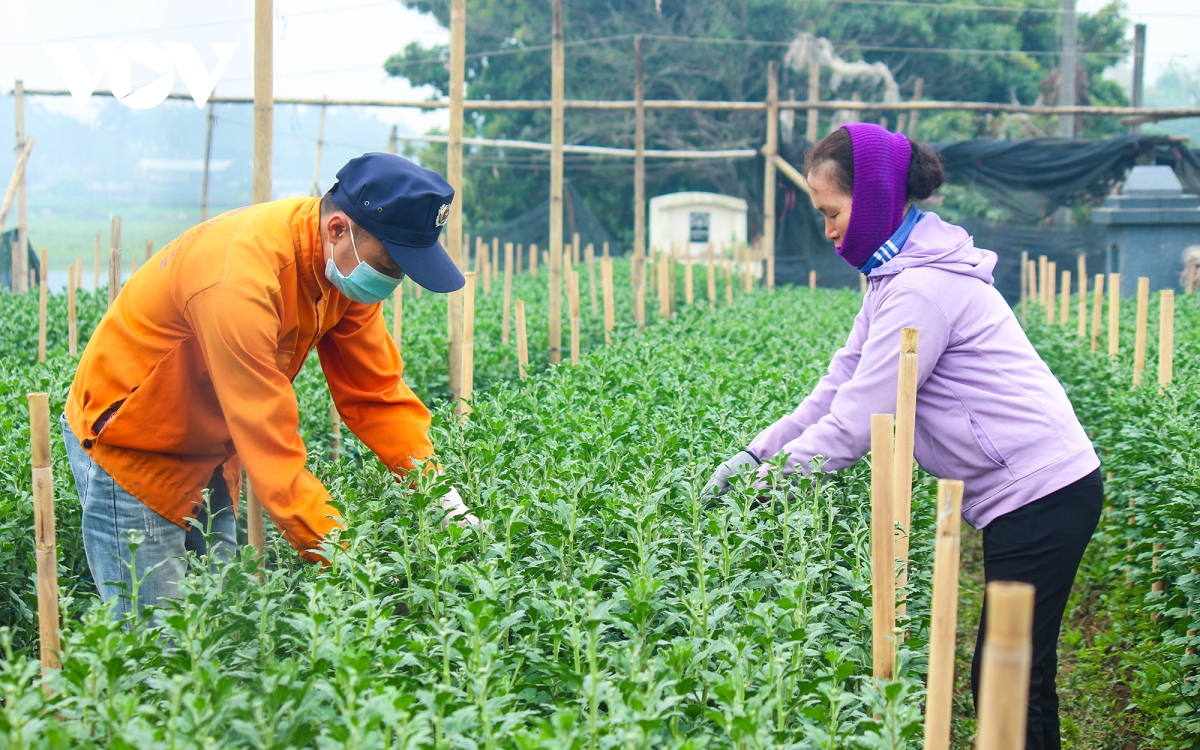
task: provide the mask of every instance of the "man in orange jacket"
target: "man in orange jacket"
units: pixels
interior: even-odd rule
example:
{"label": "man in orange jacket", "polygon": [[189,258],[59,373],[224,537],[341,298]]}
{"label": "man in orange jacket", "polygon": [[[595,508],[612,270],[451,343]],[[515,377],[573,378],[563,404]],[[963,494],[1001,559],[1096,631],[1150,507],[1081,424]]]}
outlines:
{"label": "man in orange jacket", "polygon": [[[131,569],[139,576],[138,605],[175,597],[189,551],[206,552],[206,530],[218,558],[229,558],[236,546],[234,515],[243,465],[262,505],[286,538],[306,559],[319,560],[316,549],[328,531],[345,526],[325,487],[305,467],[307,451],[298,431],[298,403],[291,383],[315,347],[337,409],[349,428],[391,469],[401,475],[434,453],[429,439],[430,413],[402,379],[403,363],[385,325],[381,303],[406,275],[433,292],[452,292],[464,284],[463,276],[437,240],[453,204],[453,189],[438,174],[395,155],[372,153],[350,160],[325,198],[280,200],[228,212],[189,230],[168,244],[130,278],[93,334],[80,360],[63,417],[63,434],[83,509],[83,532],[88,564],[104,601],[132,590]],[[477,522],[453,489],[442,504],[461,523]],[[134,603],[122,596],[117,609],[126,613]],[[143,538],[131,552],[130,530]]]}

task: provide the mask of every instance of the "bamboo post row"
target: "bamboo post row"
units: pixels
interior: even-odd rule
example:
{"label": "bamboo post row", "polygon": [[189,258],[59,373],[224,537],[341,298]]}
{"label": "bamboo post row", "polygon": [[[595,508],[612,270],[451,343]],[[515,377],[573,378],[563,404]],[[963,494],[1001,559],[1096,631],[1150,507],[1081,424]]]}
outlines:
{"label": "bamboo post row", "polygon": [[591,310],[593,316],[597,314],[599,307],[596,273],[596,258],[593,244],[589,243],[585,249],[585,258],[589,271],[589,279]]}
{"label": "bamboo post row", "polygon": [[1047,325],[1052,325],[1055,321],[1056,283],[1056,263],[1052,261],[1047,263],[1046,282],[1046,286],[1044,290],[1045,320]]}
{"label": "bamboo post row", "polygon": [[44,246],[41,250],[39,276],[39,323],[38,346],[38,364],[45,363],[47,348],[47,317],[48,291],[47,287],[48,279],[48,252]]}
{"label": "bamboo post row", "polygon": [[716,299],[715,268],[714,265],[714,252],[712,243],[707,243],[707,297],[710,304],[715,303]]}
{"label": "bamboo post row", "polygon": [[80,268],[78,262],[69,267],[68,272],[67,304],[68,320],[68,353],[73,360],[77,355],[77,344],[78,340],[77,323],[76,296]]}
{"label": "bamboo post row", "polygon": [[1036,261],[1030,260],[1028,268],[1027,275],[1029,287],[1029,291],[1028,296],[1031,302],[1036,304],[1038,300],[1038,289],[1037,266]]}
{"label": "bamboo post row", "polygon": [[470,402],[473,396],[473,343],[475,308],[475,271],[464,274],[466,278],[466,283],[463,288],[462,307],[462,340],[460,381],[462,390],[458,404],[458,413],[464,415],[469,414],[471,410]]}
{"label": "bamboo post row", "polygon": [[689,307],[693,306],[694,298],[694,289],[693,266],[689,258],[684,264],[684,284],[685,304]]}
{"label": "bamboo post row", "polygon": [[953,695],[961,537],[960,517],[963,486],[962,481],[941,479],[938,483],[937,520],[931,602],[930,643],[925,722],[924,750],[949,750]]}
{"label": "bamboo post row", "polygon": [[331,422],[330,454],[332,462],[336,462],[340,459],[341,437],[341,419],[337,409],[336,403],[332,403],[330,408]]}
{"label": "bamboo post row", "polygon": [[30,438],[34,511],[34,526],[38,605],[39,647],[43,679],[48,678],[47,671],[59,668],[59,602],[53,480],[50,437],[50,412],[47,393],[32,393],[27,396],[30,424]]}
{"label": "bamboo post row", "polygon": [[528,364],[527,332],[526,327],[525,305],[523,300],[517,300],[514,305],[518,358],[518,369],[520,378],[524,380],[527,376]]}
{"label": "bamboo post row", "polygon": [[1078,312],[1077,335],[1081,338],[1087,338],[1087,280],[1086,257],[1085,253],[1079,253],[1077,260],[1078,267],[1077,272],[1079,280],[1079,291]]}
{"label": "bamboo post row", "polygon": [[1038,260],[1037,289],[1037,293],[1039,304],[1043,306],[1046,304],[1045,293],[1047,286],[1047,278],[1048,258],[1044,255],[1039,255]]}
{"label": "bamboo post row", "polygon": [[112,216],[112,241],[110,246],[109,265],[109,273],[108,304],[111,308],[121,288],[121,259],[120,238],[121,220],[119,216]]}
{"label": "bamboo post row", "polygon": [[552,84],[550,189],[549,208],[550,213],[549,240],[550,255],[549,272],[549,362],[557,365],[561,360],[562,296],[563,197],[564,91],[564,25],[562,0],[552,0]]}
{"label": "bamboo post row", "polygon": [[1160,320],[1158,358],[1158,382],[1160,389],[1164,389],[1171,384],[1173,377],[1174,330],[1173,326],[1174,314],[1174,298],[1175,294],[1173,290],[1161,290],[1160,295]]}
{"label": "bamboo post row", "polygon": [[510,314],[513,276],[514,248],[513,243],[507,241],[504,246],[505,259],[504,270],[503,304],[502,323],[502,345],[508,345],[510,338]]}
{"label": "bamboo post row", "polygon": [[579,362],[581,329],[580,308],[579,273],[571,269],[568,273],[568,298],[570,321],[571,363],[576,366]]}
{"label": "bamboo post row", "polygon": [[[469,246],[464,239],[462,223],[465,187],[462,174],[463,102],[465,74],[465,0],[450,0],[449,122],[448,131],[446,180],[455,191],[455,201],[445,226],[447,250],[461,271],[467,268]],[[449,294],[447,301],[447,323],[449,343],[448,360],[450,388],[454,399],[461,397],[462,311],[461,295],[465,293],[461,290]]]}
{"label": "bamboo post row", "polygon": [[1061,303],[1060,308],[1060,315],[1059,324],[1065,326],[1069,325],[1070,309],[1071,283],[1071,271],[1066,270],[1061,272],[1061,280],[1062,278],[1060,299]]}
{"label": "bamboo post row", "polygon": [[873,677],[890,681],[893,677],[895,612],[895,566],[894,557],[893,480],[892,467],[894,451],[893,430],[893,417],[889,414],[872,414],[871,419],[871,494],[872,596],[873,623],[872,628],[872,651]]}
{"label": "bamboo post row", "polygon": [[1137,281],[1135,338],[1133,366],[1133,387],[1141,384],[1145,366],[1149,295],[1149,277],[1139,277]]}
{"label": "bamboo post row", "polygon": [[996,581],[988,584],[986,590],[986,628],[983,646],[979,693],[976,750],[1010,750],[1025,747],[1029,679],[1032,657],[1032,626],[1035,589],[1029,583]]}
{"label": "bamboo post row", "polygon": [[1120,275],[1116,273],[1110,273],[1108,280],[1109,289],[1108,352],[1109,356],[1117,356],[1119,352],[1119,327],[1120,305]]}
{"label": "bamboo post row", "polygon": [[[901,332],[895,429],[895,450],[892,468],[894,479],[893,495],[895,520],[899,527],[899,534],[895,541],[895,555],[899,562],[896,586],[902,589],[907,585],[907,572],[912,491],[912,469],[914,458],[916,396],[917,391],[919,330],[915,328],[903,328]],[[902,617],[906,614],[906,602],[901,602],[896,613]]]}
{"label": "bamboo post row", "polygon": [[606,255],[601,260],[601,269],[603,293],[605,341],[606,346],[611,345],[611,335],[615,322],[612,258]]}
{"label": "bamboo post row", "polygon": [[485,284],[485,289],[486,293],[490,294],[491,285],[495,282],[499,265],[499,239],[493,236],[491,248],[491,254],[488,259],[488,278]]}
{"label": "bamboo post row", "polygon": [[1098,350],[1102,319],[1102,305],[1104,297],[1104,290],[1105,274],[1099,273],[1095,275],[1093,287],[1092,299],[1091,344],[1091,351],[1094,352]]}

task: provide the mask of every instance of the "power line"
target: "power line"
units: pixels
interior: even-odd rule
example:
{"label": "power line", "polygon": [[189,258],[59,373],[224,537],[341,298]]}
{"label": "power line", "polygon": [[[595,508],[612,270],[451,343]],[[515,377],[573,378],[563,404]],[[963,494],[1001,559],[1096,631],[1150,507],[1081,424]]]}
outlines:
{"label": "power line", "polygon": [[[915,0],[829,0],[830,4],[845,5],[859,5],[925,8],[941,10],[957,10],[987,12],[1030,13],[1060,15],[1065,12],[1060,8],[1047,8],[974,4],[965,4],[926,2],[922,2]],[[1130,15],[1153,17],[1188,18],[1200,18],[1200,14],[1154,12],[1146,13],[1139,12]]]}

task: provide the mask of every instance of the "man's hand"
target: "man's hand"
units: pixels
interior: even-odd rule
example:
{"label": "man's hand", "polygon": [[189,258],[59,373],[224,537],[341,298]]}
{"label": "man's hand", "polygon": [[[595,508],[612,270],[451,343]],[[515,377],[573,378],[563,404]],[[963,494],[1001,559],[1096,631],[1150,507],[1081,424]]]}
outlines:
{"label": "man's hand", "polygon": [[746,451],[742,451],[718,466],[702,492],[701,499],[706,502],[710,502],[724,495],[729,489],[729,479],[747,466],[758,466],[762,463],[755,457]]}
{"label": "man's hand", "polygon": [[448,493],[441,498],[441,505],[443,509],[449,511],[442,521],[441,528],[445,529],[452,519],[461,527],[479,525],[479,519],[471,513],[456,489],[451,487]]}

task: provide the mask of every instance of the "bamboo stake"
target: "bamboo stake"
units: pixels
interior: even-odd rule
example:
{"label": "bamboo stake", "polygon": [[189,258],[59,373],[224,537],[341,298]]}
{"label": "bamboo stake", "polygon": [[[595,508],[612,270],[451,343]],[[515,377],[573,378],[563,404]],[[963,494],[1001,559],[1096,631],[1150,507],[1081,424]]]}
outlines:
{"label": "bamboo stake", "polygon": [[536,279],[538,275],[538,247],[535,243],[530,245],[529,260],[529,271],[532,277]]}
{"label": "bamboo stake", "polygon": [[1087,297],[1088,299],[1087,278],[1084,257],[1082,253],[1080,256],[1080,267],[1082,274],[1080,277],[1079,289],[1077,335],[1086,340],[1088,333],[1088,321],[1087,323],[1088,310]]}
{"label": "bamboo stake", "polygon": [[773,254],[766,258],[767,276],[767,287],[769,293],[773,293],[775,286],[775,255]]}
{"label": "bamboo stake", "polygon": [[273,120],[274,99],[273,94],[273,0],[255,0],[254,47],[254,137],[252,191],[252,203],[256,204],[270,201],[272,190]]}
{"label": "bamboo stake", "polygon": [[38,350],[38,363],[42,365],[46,361],[47,339],[47,316],[48,294],[47,284],[48,268],[48,252],[44,246],[41,250],[39,276],[39,327]]}
{"label": "bamboo stake", "polygon": [[925,750],[949,750],[953,697],[961,534],[960,519],[963,485],[962,481],[941,479],[938,483],[938,508],[931,604],[930,648],[925,721]]}
{"label": "bamboo stake", "polygon": [[[912,490],[912,469],[914,458],[916,395],[917,391],[919,330],[915,328],[903,328],[901,332],[895,431],[895,452],[892,468],[895,483],[893,489],[894,517],[899,526],[899,533],[895,541],[895,550],[900,565],[895,585],[902,590],[907,584],[907,573]],[[906,601],[899,604],[897,613],[902,618],[906,613]]]}
{"label": "bamboo stake", "polygon": [[742,247],[742,256],[743,260],[739,272],[741,274],[744,293],[748,294],[752,291],[751,254],[751,249],[749,245]]}
{"label": "bamboo stake", "polygon": [[499,244],[497,236],[492,238],[491,254],[489,260],[488,270],[490,279],[486,288],[490,294],[491,284],[496,282],[497,277],[499,270]]}
{"label": "bamboo stake", "polygon": [[574,232],[572,235],[571,251],[572,265],[576,266],[581,263],[580,246],[580,236],[578,232]]}
{"label": "bamboo stake", "polygon": [[733,300],[733,293],[732,260],[728,258],[724,259],[726,275],[726,300],[727,304],[732,304]]}
{"label": "bamboo stake", "polygon": [[[1023,327],[1027,324],[1028,280],[1029,269],[1028,266],[1028,251],[1022,251],[1020,264],[1020,320]],[[927,740],[927,747],[929,746]]]}
{"label": "bamboo stake", "polygon": [[685,303],[689,308],[694,304],[694,288],[693,265],[689,258],[684,265],[684,283]]}
{"label": "bamboo stake", "polygon": [[1038,266],[1037,287],[1039,303],[1043,308],[1046,304],[1045,293],[1048,285],[1047,281],[1048,271],[1048,257],[1041,254],[1038,258]]}
{"label": "bamboo stake", "polygon": [[102,241],[100,233],[97,233],[96,238],[94,270],[94,276],[93,293],[98,292],[100,279],[101,257],[101,245]]}
{"label": "bamboo stake", "polygon": [[261,502],[253,490],[251,483],[247,480],[246,485],[247,540],[250,546],[256,550],[256,557],[262,559],[265,549],[265,530]]}
{"label": "bamboo stake", "polygon": [[1174,300],[1175,294],[1173,290],[1161,290],[1160,295],[1160,320],[1158,358],[1158,381],[1160,389],[1164,389],[1171,384],[1173,378],[1174,320]]}
{"label": "bamboo stake", "polygon": [[69,355],[73,360],[77,355],[77,322],[76,297],[79,269],[78,264],[74,264],[68,268],[68,286],[67,290],[68,300],[68,347]]}
{"label": "bamboo stake", "polygon": [[402,355],[403,305],[403,284],[397,286],[393,298],[393,326],[392,337],[398,353]]}
{"label": "bamboo stake", "polygon": [[1047,263],[1046,283],[1046,287],[1044,291],[1045,319],[1046,324],[1051,326],[1055,321],[1055,303],[1057,298],[1056,291],[1056,263],[1052,261]]}
{"label": "bamboo stake", "polygon": [[635,318],[640,330],[644,324],[644,296],[646,264],[645,227],[645,118],[644,95],[643,37],[639,34],[634,36],[634,55],[635,79],[634,83],[635,115],[634,194],[634,228],[632,285],[634,289],[635,303]]}
{"label": "bamboo stake", "polygon": [[1105,275],[1099,272],[1095,277],[1093,288],[1092,311],[1091,351],[1095,353],[1098,349],[1102,320],[1102,307],[1104,296],[1104,289]]}
{"label": "bamboo stake", "polygon": [[892,680],[894,659],[895,600],[894,522],[892,497],[894,484],[892,469],[894,451],[893,436],[893,417],[889,414],[872,414],[871,419],[871,477],[872,603],[873,618],[872,641],[873,676],[878,679]]}
{"label": "bamboo stake", "polygon": [[601,259],[601,269],[603,292],[605,340],[606,346],[611,345],[611,335],[615,322],[612,258],[606,255]]}
{"label": "bamboo stake", "polygon": [[643,330],[645,326],[646,270],[646,258],[635,254],[632,260],[633,266],[632,278],[633,282],[634,306],[634,319],[639,332]]}
{"label": "bamboo stake", "polygon": [[473,352],[475,308],[475,285],[474,272],[467,272],[463,298],[463,336],[460,380],[462,391],[457,410],[460,415],[465,415],[471,412],[470,402],[473,397]]}
{"label": "bamboo stake", "polygon": [[34,529],[38,604],[39,648],[43,680],[48,677],[48,671],[60,667],[59,608],[53,474],[51,458],[49,402],[46,393],[32,393],[27,396],[30,421],[30,441],[34,507]]}
{"label": "bamboo stake", "polygon": [[[807,102],[814,104],[820,100],[820,68],[816,59],[816,45],[810,45],[809,58],[807,62],[808,72],[808,85]],[[818,139],[819,110],[815,108],[808,108],[806,122],[806,139],[811,143],[816,143]]]}
{"label": "bamboo stake", "polygon": [[311,197],[316,198],[321,196],[319,185],[322,154],[323,147],[327,105],[323,102],[320,109],[318,135],[317,139],[316,148],[314,172],[314,177],[311,192]]}
{"label": "bamboo stake", "polygon": [[676,308],[676,292],[677,288],[676,277],[676,273],[678,265],[677,260],[677,243],[672,243],[671,253],[666,260],[666,266],[668,281],[668,307],[671,314],[674,315]]}
{"label": "bamboo stake", "polygon": [[135,255],[131,254],[130,259],[130,278],[136,273],[137,267],[137,259]]}
{"label": "bamboo stake", "polygon": [[659,254],[657,276],[660,313],[665,320],[670,320],[669,280],[668,265],[667,256],[664,254]]}
{"label": "bamboo stake", "polygon": [[579,364],[581,323],[580,314],[579,273],[573,270],[568,272],[569,286],[568,295],[570,322],[571,330],[570,334],[571,344],[571,361],[573,365]]}
{"label": "bamboo stake", "polygon": [[602,257],[606,258],[610,257],[610,251],[609,242],[605,241],[602,245]]}
{"label": "bamboo stake", "polygon": [[1149,278],[1140,276],[1137,281],[1135,342],[1133,368],[1133,383],[1135,387],[1141,384],[1145,367],[1149,293]]}
{"label": "bamboo stake", "polygon": [[[465,84],[465,0],[450,0],[449,109],[446,180],[455,191],[456,206],[452,206],[445,228],[447,247],[459,270],[465,270],[469,262],[469,239],[464,237],[462,222],[465,191],[462,164],[463,130],[463,96]],[[449,384],[454,399],[461,398],[462,314],[462,295],[466,293],[462,290],[450,293],[447,302],[448,354]]]}
{"label": "bamboo stake", "polygon": [[762,250],[766,257],[773,257],[775,253],[776,209],[776,195],[777,181],[775,157],[778,149],[778,125],[779,121],[778,98],[778,80],[777,61],[771,60],[767,64],[766,134],[763,152],[765,157],[764,177]]}
{"label": "bamboo stake", "polygon": [[549,205],[550,215],[549,240],[550,254],[549,287],[549,362],[556,365],[561,361],[562,307],[562,284],[563,208],[564,72],[565,63],[562,0],[552,0],[552,90],[550,191]]}
{"label": "bamboo stake", "polygon": [[23,148],[18,151],[17,160],[0,208],[0,229],[2,229],[20,184],[24,179],[24,172],[27,161],[33,147],[35,139],[30,138],[25,143]]}
{"label": "bamboo stake", "polygon": [[502,321],[502,345],[508,346],[510,337],[510,313],[513,275],[514,249],[513,243],[507,241],[504,246],[505,257],[504,268],[503,308]]}
{"label": "bamboo stake", "polygon": [[1070,321],[1071,272],[1070,270],[1060,272],[1062,283],[1060,297],[1060,325],[1068,326]]}
{"label": "bamboo stake", "polygon": [[517,300],[515,303],[515,315],[518,358],[519,377],[524,380],[527,376],[528,358],[525,307],[524,300]]}
{"label": "bamboo stake", "polygon": [[716,293],[715,274],[713,245],[711,242],[707,244],[707,294],[708,300],[711,304],[716,302]]}
{"label": "bamboo stake", "polygon": [[986,593],[987,621],[982,656],[976,750],[1012,750],[1025,747],[1029,679],[1032,657],[1031,635],[1035,590],[1031,584],[1006,581],[988,583]]}
{"label": "bamboo stake", "polygon": [[592,315],[596,314],[599,308],[597,282],[596,277],[596,268],[594,247],[592,243],[588,243],[585,249],[585,259],[588,265],[591,308]]}
{"label": "bamboo stake", "polygon": [[336,462],[340,459],[341,435],[341,419],[336,404],[331,404],[330,410],[331,418],[331,452],[331,461]]}
{"label": "bamboo stake", "polygon": [[213,103],[211,99],[207,104],[207,110],[204,157],[202,169],[202,177],[200,207],[200,222],[204,223],[207,219],[209,183],[213,128],[215,121]]}
{"label": "bamboo stake", "polygon": [[[15,259],[17,263],[12,267],[13,283],[13,291],[21,293],[29,291],[29,266],[28,251],[29,247],[28,234],[27,180],[26,170],[22,168],[17,189],[17,245],[19,251]],[[15,122],[16,149],[18,153],[25,151],[24,110],[24,92],[23,81],[16,80],[13,89]]]}
{"label": "bamboo stake", "polygon": [[523,243],[517,243],[515,260],[514,273],[520,273],[523,266],[523,262],[524,252]]}
{"label": "bamboo stake", "polygon": [[154,242],[152,238],[147,238],[145,242],[145,263],[149,263],[153,257],[154,247]]}
{"label": "bamboo stake", "polygon": [[1108,280],[1109,288],[1109,309],[1108,352],[1109,356],[1119,356],[1119,322],[1120,300],[1120,274],[1111,273]]}
{"label": "bamboo stake", "polygon": [[815,290],[817,285],[817,274],[815,269],[810,269],[808,276],[808,286],[810,290]]}
{"label": "bamboo stake", "polygon": [[1029,261],[1029,268],[1027,273],[1029,286],[1029,298],[1033,304],[1039,300],[1039,291],[1037,271],[1037,265],[1036,261]]}
{"label": "bamboo stake", "polygon": [[111,307],[121,289],[121,261],[120,238],[120,226],[121,220],[119,216],[112,216],[112,242],[110,246],[109,271],[108,305]]}

